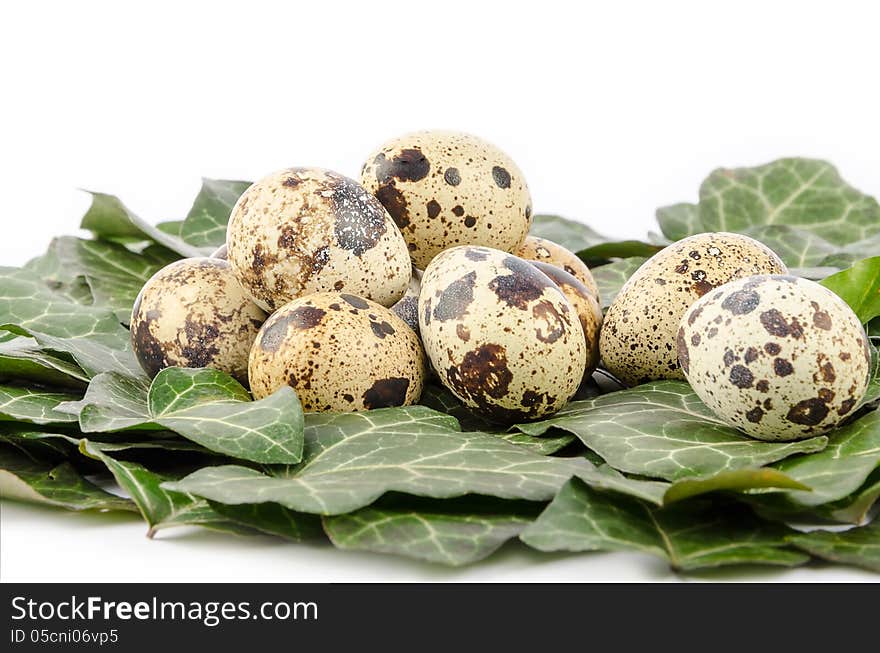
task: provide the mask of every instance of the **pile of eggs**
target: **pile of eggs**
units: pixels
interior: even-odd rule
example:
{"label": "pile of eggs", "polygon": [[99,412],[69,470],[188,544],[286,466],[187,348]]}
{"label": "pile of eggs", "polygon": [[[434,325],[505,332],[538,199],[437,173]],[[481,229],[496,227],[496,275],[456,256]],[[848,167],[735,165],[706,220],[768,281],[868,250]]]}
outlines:
{"label": "pile of eggs", "polygon": [[426,131],[395,138],[366,159],[359,182],[323,168],[294,168],[278,171],[253,184],[231,209],[226,244],[211,257],[184,259],[162,269],[145,284],[134,306],[131,323],[133,349],[144,370],[152,376],[168,366],[209,367],[230,373],[261,399],[287,384],[295,389],[305,412],[356,411],[417,403],[431,374],[476,414],[503,425],[546,417],[564,407],[600,363],[625,384],[686,377],[702,400],[727,422],[760,439],[794,439],[827,431],[852,412],[867,387],[869,360],[866,335],[857,318],[841,300],[815,283],[787,276],[785,266],[772,251],[750,238],[728,233],[700,234],[671,245],[646,262],[625,285],[603,318],[597,285],[585,263],[561,245],[531,235],[532,201],[522,172],[506,154],[474,136],[451,132]]}

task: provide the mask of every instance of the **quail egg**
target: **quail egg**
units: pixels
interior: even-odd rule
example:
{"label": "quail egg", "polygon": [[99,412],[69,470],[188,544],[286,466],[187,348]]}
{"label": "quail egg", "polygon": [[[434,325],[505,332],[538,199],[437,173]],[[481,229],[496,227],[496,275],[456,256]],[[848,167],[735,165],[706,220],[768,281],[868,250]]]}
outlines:
{"label": "quail egg", "polygon": [[345,292],[359,295],[389,307],[402,297],[409,283],[411,267],[405,241],[382,205],[355,181],[331,171],[313,168],[290,168],[275,173],[252,185],[239,199],[232,211],[227,232],[228,258],[244,288],[260,306],[272,311],[300,296],[323,291]]}
{"label": "quail egg", "polygon": [[677,351],[682,369],[695,392],[720,418],[758,439],[787,441],[822,434],[835,427],[857,407],[867,388],[870,366],[870,357],[866,334],[858,318],[842,299],[816,282],[785,275],[747,277],[722,286],[694,303],[682,320],[677,339]]}
{"label": "quail egg", "polygon": [[395,304],[390,309],[407,324],[414,332],[419,333],[418,316],[418,299],[420,291],[422,272],[414,267],[413,274],[408,289],[402,298]]}
{"label": "quail egg", "polygon": [[576,312],[563,293],[550,279],[527,261],[502,251],[484,247],[462,246],[444,251],[433,260],[424,273],[419,301],[420,331],[425,349],[442,383],[476,414],[495,422],[510,423],[543,417],[562,408],[575,393],[584,375],[587,353],[584,335]]}
{"label": "quail egg", "polygon": [[659,379],[684,379],[675,350],[676,336],[681,318],[692,303],[718,286],[736,279],[752,275],[787,273],[785,265],[774,252],[760,242],[743,235],[719,232],[698,234],[672,244],[645,262],[626,283],[607,311],[600,337],[600,353],[605,368],[622,382],[631,385]]}
{"label": "quail egg", "polygon": [[389,309],[361,297],[344,293],[327,292],[314,294],[294,300],[269,317],[257,337],[250,355],[249,374],[252,392],[257,399],[267,396],[286,384],[294,388],[306,412],[348,412],[413,404],[420,398],[426,374],[423,350],[415,333]]}
{"label": "quail egg", "polygon": [[564,247],[550,240],[531,235],[529,235],[515,254],[527,260],[548,263],[561,268],[575,277],[599,300],[599,291],[598,286],[589,268],[577,255]]}
{"label": "quail egg", "polygon": [[530,261],[532,265],[536,267],[552,280],[561,290],[578,315],[585,338],[586,351],[587,353],[585,375],[592,375],[599,363],[599,335],[603,320],[602,310],[594,294],[577,278],[555,265],[538,261]]}
{"label": "quail egg", "polygon": [[211,258],[192,258],[174,262],[159,271],[145,284],[134,304],[131,321],[131,335],[134,354],[144,370],[152,377],[164,368],[172,366],[197,368],[208,367],[227,372],[243,383],[247,383],[247,368],[249,351],[266,315],[245,293],[227,262]]}
{"label": "quail egg", "polygon": [[415,266],[423,270],[435,255],[448,248],[460,245],[483,245],[511,252],[520,246],[531,224],[531,198],[523,174],[512,160],[496,147],[472,135],[446,131],[421,131],[390,140],[369,157],[362,170],[362,184],[379,199],[391,215],[403,234]]}

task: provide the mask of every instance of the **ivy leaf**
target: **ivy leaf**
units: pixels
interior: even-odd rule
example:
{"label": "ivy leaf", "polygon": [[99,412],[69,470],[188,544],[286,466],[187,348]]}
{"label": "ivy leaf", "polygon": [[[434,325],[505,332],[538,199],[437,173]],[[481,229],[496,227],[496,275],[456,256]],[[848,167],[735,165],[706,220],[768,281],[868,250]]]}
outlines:
{"label": "ivy leaf", "polygon": [[794,532],[783,526],[760,521],[744,506],[732,504],[723,507],[707,502],[687,502],[656,510],[642,501],[626,497],[618,497],[592,489],[578,479],[572,479],[535,522],[526,528],[520,537],[527,545],[542,551],[597,551],[637,550],[667,559],[674,569],[691,570],[737,564],[761,564],[793,566],[806,562],[808,556],[786,549],[786,536]]}
{"label": "ivy leaf", "polygon": [[870,524],[839,532],[817,530],[806,533],[790,535],[788,540],[797,547],[817,557],[834,562],[852,565],[875,571],[880,573],[880,520],[876,520]]}
{"label": "ivy leaf", "polygon": [[28,332],[45,349],[64,353],[71,356],[88,377],[93,378],[104,372],[114,372],[138,380],[144,384],[149,384],[149,380],[135,358],[127,337],[128,331],[123,329],[126,338],[125,342],[108,345],[96,339],[85,337],[60,337],[36,331]]}
{"label": "ivy leaf", "polygon": [[821,451],[828,442],[823,436],[795,442],[764,442],[747,437],[718,418],[700,400],[686,383],[677,381],[660,381],[582,401],[572,402],[553,417],[545,421],[516,425],[518,430],[538,437],[552,427],[569,431],[616,469],[628,473],[671,480],[712,475],[725,471],[763,466],[796,453]]}
{"label": "ivy leaf", "polygon": [[254,529],[265,534],[278,536],[296,542],[317,538],[323,535],[320,518],[316,516],[292,511],[276,503],[270,503],[235,505],[230,505],[214,502],[208,502],[212,509],[221,516],[245,527]]}
{"label": "ivy leaf", "polygon": [[864,325],[880,315],[880,255],[859,261],[849,268],[824,279],[821,284],[841,297],[855,312]]}
{"label": "ivy leaf", "polygon": [[834,521],[855,524],[861,524],[865,522],[871,510],[880,497],[880,468],[877,468],[868,478],[864,485],[857,491],[841,500],[817,507],[815,512],[822,518]]}
{"label": "ivy leaf", "polygon": [[704,232],[700,219],[698,206],[691,203],[680,203],[669,206],[658,208],[656,212],[656,217],[662,233],[665,237],[674,242],[695,234]]}
{"label": "ivy leaf", "polygon": [[785,158],[754,168],[720,169],[713,171],[700,188],[700,219],[707,231],[722,231],[745,232],[753,227],[763,225],[791,225],[813,233],[836,245],[845,245],[880,233],[880,206],[875,199],[860,192],[843,181],[834,167],[825,161],[797,158]]}
{"label": "ivy leaf", "polygon": [[702,494],[718,491],[733,491],[740,492],[757,489],[790,489],[805,491],[810,491],[809,487],[772,468],[759,468],[755,469],[739,469],[732,471],[724,471],[707,477],[692,479],[683,479],[676,482],[667,490],[664,496],[664,504],[666,505]]}
{"label": "ivy leaf", "polygon": [[78,304],[52,290],[44,281],[29,270],[17,268],[0,268],[0,326],[15,326],[21,335],[39,332],[62,338],[86,337],[111,346],[123,346],[129,339],[128,331],[122,327],[114,314],[103,307]]}
{"label": "ivy leaf", "polygon": [[203,179],[201,189],[180,229],[180,237],[186,242],[196,247],[216,249],[225,242],[227,226],[231,211],[238,199],[251,184],[250,182],[208,179]]}
{"label": "ivy leaf", "polygon": [[33,389],[11,386],[0,386],[0,421],[11,420],[43,425],[62,424],[76,422],[76,416],[57,411],[59,404],[79,399],[78,395],[38,389]]}
{"label": "ivy leaf", "polygon": [[635,240],[625,240],[598,244],[578,251],[577,254],[588,266],[592,267],[606,263],[611,259],[619,258],[623,259],[635,257],[640,258],[647,258],[664,249],[665,245],[653,244]]}
{"label": "ivy leaf", "polygon": [[50,247],[44,254],[31,260],[20,269],[20,274],[38,280],[45,289],[50,291],[54,299],[87,306],[94,303],[90,288],[84,276],[73,273],[68,269],[66,261],[61,260],[57,251]]}
{"label": "ivy leaf", "polygon": [[196,257],[211,253],[188,244],[182,240],[151,225],[130,211],[116,196],[88,191],[92,198],[92,204],[82,219],[81,228],[90,231],[100,238],[112,240],[151,240],[176,253],[183,257]]}
{"label": "ivy leaf", "polygon": [[542,455],[551,455],[560,451],[578,439],[574,435],[560,431],[556,435],[537,437],[517,432],[505,433],[500,433],[496,436],[516,446],[524,447],[535,453]]}
{"label": "ivy leaf", "polygon": [[25,451],[11,447],[8,442],[0,445],[0,496],[5,499],[12,499],[43,504],[75,510],[133,510],[134,506],[127,500],[107,492],[83,478],[69,462],[58,464],[43,461],[30,455]]}
{"label": "ivy leaf", "polygon": [[632,257],[590,269],[598,286],[603,308],[610,306],[623,286],[647,259],[639,257]]}
{"label": "ivy leaf", "polygon": [[779,511],[796,511],[840,500],[857,491],[880,463],[880,412],[875,411],[837,429],[829,434],[827,447],[820,452],[794,457],[777,463],[772,467],[793,479],[811,488],[811,492],[790,491],[780,495],[755,497],[758,505]]}
{"label": "ivy leaf", "polygon": [[748,231],[748,235],[763,243],[775,252],[789,268],[816,268],[827,266],[828,258],[840,252],[840,246],[832,244],[814,232],[789,225],[772,224],[757,226]]}
{"label": "ivy leaf", "polygon": [[83,454],[101,461],[107,468],[120,486],[128,493],[149,526],[148,537],[153,537],[159,530],[173,526],[198,525],[216,529],[237,532],[246,531],[220,516],[205,500],[182,493],[169,491],[161,487],[168,477],[155,473],[136,463],[118,460],[106,452],[127,449],[128,445],[99,444],[82,439],[80,450]]}
{"label": "ivy leaf", "polygon": [[349,514],[323,518],[324,528],[334,545],[341,549],[366,551],[398,555],[450,566],[466,565],[488,557],[507,541],[518,536],[523,529],[537,517],[542,505],[528,502],[504,501],[475,496],[439,501],[391,494],[371,506]]}
{"label": "ivy leaf", "polygon": [[109,306],[116,314],[119,321],[127,324],[130,319],[133,304],[143,285],[159,270],[180,257],[166,249],[153,247],[140,252],[134,252],[119,244],[104,241],[86,240],[70,237],[62,237],[53,241],[52,248],[57,251],[60,259],[66,263],[66,268],[69,272],[83,275],[87,281],[96,304]]}
{"label": "ivy leaf", "polygon": [[166,368],[156,376],[148,390],[138,382],[117,373],[104,373],[93,380],[83,401],[76,405],[82,430],[87,433],[135,429],[168,429],[213,451],[252,462],[281,464],[299,462],[302,453],[303,414],[294,390],[285,386],[269,397],[253,402],[245,389],[227,374],[211,369]]}
{"label": "ivy leaf", "polygon": [[534,215],[530,235],[550,240],[564,247],[573,252],[579,252],[595,245],[607,243],[608,239],[583,223],[554,215]]}
{"label": "ivy leaf", "polygon": [[491,434],[459,431],[457,422],[452,418],[418,405],[405,408],[380,409],[363,413],[306,415],[304,461],[299,467],[270,469],[265,472],[233,465],[204,468],[167,487],[228,504],[275,502],[299,512],[329,515],[345,514],[368,505],[390,491],[440,499],[476,494],[508,499],[548,501],[569,478],[576,475],[604,488],[661,497],[654,484],[603,473],[584,459],[546,457],[509,443]]}
{"label": "ivy leaf", "polygon": [[19,382],[26,381],[44,386],[74,388],[78,389],[88,383],[88,377],[75,363],[43,349],[32,338],[10,335],[14,338],[0,342],[0,381],[14,380]]}

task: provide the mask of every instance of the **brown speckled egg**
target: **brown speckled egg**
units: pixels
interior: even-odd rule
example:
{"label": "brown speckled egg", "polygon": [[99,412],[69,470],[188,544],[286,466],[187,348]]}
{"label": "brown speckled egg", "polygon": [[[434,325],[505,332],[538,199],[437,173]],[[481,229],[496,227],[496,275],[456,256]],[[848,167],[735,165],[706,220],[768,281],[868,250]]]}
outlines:
{"label": "brown speckled egg", "polygon": [[422,270],[441,251],[457,245],[483,245],[511,252],[520,246],[531,224],[531,199],[523,174],[512,160],[496,147],[472,135],[446,131],[423,131],[402,136],[387,143],[369,157],[362,170],[362,184],[382,202],[406,238],[413,264]]}
{"label": "brown speckled egg", "polygon": [[364,298],[344,293],[318,293],[294,300],[269,317],[257,337],[250,355],[249,370],[251,388],[256,399],[267,396],[286,384],[294,388],[306,412],[348,412],[413,404],[420,399],[426,374],[423,350],[415,333],[390,310]]}
{"label": "brown speckled egg", "polygon": [[419,333],[418,316],[418,299],[420,291],[422,272],[413,267],[413,275],[410,281],[409,287],[403,297],[391,307],[391,310],[407,324],[414,332]]}
{"label": "brown speckled egg", "polygon": [[553,241],[535,236],[529,235],[515,254],[527,260],[548,263],[561,268],[575,277],[600,301],[598,287],[591,272],[585,263],[574,253]]}
{"label": "brown speckled egg", "polygon": [[630,386],[657,379],[684,379],[675,350],[676,336],[682,316],[694,302],[718,286],[736,279],[761,274],[787,273],[786,266],[773,251],[758,241],[743,235],[719,232],[694,235],[672,244],[649,259],[630,278],[607,310],[600,338],[600,354],[605,368],[622,382]]}
{"label": "brown speckled egg", "polygon": [[405,241],[382,205],[355,181],[331,171],[312,168],[291,168],[274,173],[254,184],[242,195],[232,210],[227,233],[228,258],[245,289],[261,307],[273,310],[300,296],[323,291],[337,291],[360,295],[386,306],[391,306],[404,294],[411,275],[411,267]]}
{"label": "brown speckled egg", "polygon": [[152,377],[164,368],[172,366],[196,368],[208,367],[224,371],[246,384],[249,351],[266,315],[245,293],[227,262],[211,258],[192,258],[174,262],[158,272],[145,284],[134,304],[131,321],[131,331],[133,350],[141,366]]}
{"label": "brown speckled egg", "polygon": [[817,283],[791,276],[776,275],[750,277],[729,283],[706,295],[693,305],[682,320],[677,339],[677,352],[685,375],[699,397],[725,421],[759,439],[787,441],[822,434],[833,428],[854,411],[866,391],[870,368],[870,357],[866,334],[858,318],[842,299]]}
{"label": "brown speckled egg", "polygon": [[585,375],[591,375],[599,365],[599,337],[603,319],[602,309],[594,294],[576,277],[555,265],[538,261],[529,261],[536,267],[545,274],[558,286],[577,313],[584,333],[587,353]]}
{"label": "brown speckled egg", "polygon": [[575,393],[584,375],[587,354],[584,335],[576,312],[563,293],[548,277],[528,262],[511,254],[485,247],[465,246],[450,249],[437,256],[424,273],[419,301],[420,330],[425,350],[444,385],[476,413],[495,422],[511,423],[544,417],[562,408]]}

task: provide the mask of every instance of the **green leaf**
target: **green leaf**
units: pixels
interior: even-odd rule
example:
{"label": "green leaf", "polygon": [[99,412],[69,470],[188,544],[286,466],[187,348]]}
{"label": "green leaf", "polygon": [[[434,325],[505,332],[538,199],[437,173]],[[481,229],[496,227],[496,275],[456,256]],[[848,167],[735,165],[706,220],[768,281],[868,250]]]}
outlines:
{"label": "green leaf", "polygon": [[663,235],[671,241],[677,241],[689,236],[706,231],[702,226],[700,219],[698,206],[691,203],[679,203],[669,206],[658,208],[656,212],[656,217]]}
{"label": "green leaf", "polygon": [[332,515],[347,513],[369,505],[387,492],[397,492],[440,499],[478,494],[507,499],[548,501],[569,478],[576,475],[598,486],[655,497],[658,502],[663,493],[653,484],[603,473],[584,459],[546,457],[509,443],[492,434],[459,431],[456,420],[421,406],[345,414],[307,414],[303,463],[297,467],[268,469],[265,473],[238,466],[220,466],[201,469],[168,487],[228,504],[276,502],[298,512]]}
{"label": "green leaf", "polygon": [[663,249],[665,245],[653,244],[635,240],[618,241],[602,243],[578,251],[577,254],[588,266],[592,266],[604,263],[611,259],[620,258],[624,259],[633,257],[648,258]]}
{"label": "green leaf", "polygon": [[723,231],[744,232],[753,227],[763,225],[791,225],[813,233],[836,245],[845,245],[880,233],[880,207],[875,199],[860,192],[843,181],[834,167],[825,161],[797,158],[787,158],[754,168],[718,169],[709,176],[700,188],[700,219],[707,231]]}
{"label": "green leaf", "polygon": [[748,231],[748,235],[763,243],[775,252],[789,268],[816,268],[828,265],[828,258],[840,252],[840,246],[832,244],[812,231],[788,225],[771,224],[754,227]]}
{"label": "green leaf", "polygon": [[664,501],[666,505],[702,494],[718,491],[731,491],[740,492],[757,489],[792,489],[806,491],[810,491],[809,487],[772,468],[750,468],[722,472],[706,477],[694,479],[684,479],[676,482],[665,492]]}
{"label": "green leaf", "polygon": [[187,494],[166,490],[161,485],[170,478],[153,472],[136,463],[117,460],[106,452],[124,450],[128,445],[115,446],[82,440],[79,448],[83,454],[101,461],[108,469],[121,487],[128,493],[149,526],[148,537],[153,537],[159,530],[173,526],[192,525],[199,525],[222,530],[231,530],[236,533],[241,530],[215,512],[206,501]]}
{"label": "green leaf", "polygon": [[0,381],[25,381],[45,386],[72,388],[79,388],[88,383],[88,377],[75,363],[43,349],[33,339],[12,334],[14,338],[0,342]]}
{"label": "green leaf", "polygon": [[163,248],[148,248],[142,252],[134,252],[119,244],[104,241],[86,240],[70,237],[64,237],[54,240],[52,246],[70,273],[83,275],[89,284],[95,304],[107,306],[115,312],[119,321],[127,324],[130,320],[133,304],[143,285],[158,271],[180,257]]}
{"label": "green leaf", "polygon": [[572,402],[552,418],[539,422],[517,425],[518,430],[537,437],[552,427],[569,431],[616,469],[628,473],[671,480],[693,477],[700,477],[743,468],[759,467],[797,453],[820,451],[828,442],[822,436],[796,442],[764,442],[747,437],[718,418],[700,400],[686,383],[677,381],[660,381],[582,401]]}
{"label": "green leaf", "polygon": [[593,246],[608,242],[607,238],[601,235],[585,224],[554,215],[534,215],[530,235],[550,240],[573,252],[581,251]]}
{"label": "green leaf", "polygon": [[440,501],[393,495],[384,498],[374,505],[349,514],[323,518],[324,528],[334,545],[341,549],[367,551],[398,555],[450,566],[459,566],[472,563],[488,557],[507,541],[518,536],[523,529],[536,518],[541,508],[540,504],[500,500],[474,496]]}
{"label": "green leaf", "polygon": [[70,463],[66,462],[60,464],[48,463],[32,456],[24,450],[10,446],[8,442],[4,444],[0,443],[0,497],[43,504],[75,510],[133,510],[134,506],[127,500],[108,493],[82,477]]}
{"label": "green leaf", "polygon": [[735,504],[723,506],[707,502],[685,502],[661,509],[654,509],[644,502],[626,497],[618,497],[592,489],[578,479],[572,479],[536,521],[525,529],[520,538],[528,545],[542,551],[607,551],[636,550],[664,558],[676,569],[691,570],[737,564],[762,564],[792,566],[804,563],[808,557],[785,548],[787,535],[794,532],[784,526],[761,522],[746,507]]}
{"label": "green leaf", "polygon": [[798,534],[790,535],[788,539],[791,543],[815,556],[829,561],[861,567],[880,573],[880,520],[876,520],[869,525],[838,532],[819,530]]}
{"label": "green leaf", "polygon": [[872,362],[871,373],[865,395],[862,401],[862,405],[874,403],[880,399],[880,349],[869,342],[869,349],[871,350]]}
{"label": "green leaf", "polygon": [[598,286],[603,308],[610,306],[623,286],[647,259],[636,257],[632,257],[590,269]]}
{"label": "green leaf", "polygon": [[211,253],[188,244],[182,240],[151,225],[133,213],[115,196],[88,191],[92,198],[92,203],[83,218],[80,226],[101,238],[113,240],[151,240],[184,257],[195,257]]}
{"label": "green leaf", "polygon": [[52,290],[43,280],[27,269],[11,268],[0,268],[0,326],[11,325],[26,333],[39,332],[62,338],[85,337],[107,345],[121,347],[129,340],[129,333],[120,324],[113,312],[103,307],[78,304]]}
{"label": "green leaf", "polygon": [[[140,366],[132,352],[131,345],[127,338],[125,342],[109,345],[94,339],[86,337],[60,337],[35,331],[28,333],[45,349],[65,353],[72,357],[89,378],[93,378],[102,373],[113,372],[138,380],[143,384],[149,384],[149,379]],[[128,330],[123,330],[126,335]]]}
{"label": "green leaf", "polygon": [[180,229],[180,237],[186,242],[197,247],[216,249],[225,242],[227,226],[231,211],[238,199],[251,184],[251,182],[207,179],[203,179],[201,189],[194,203]]}
{"label": "green leaf", "polygon": [[262,463],[294,463],[300,461],[302,449],[303,416],[299,402],[293,390],[285,386],[269,397],[253,403],[245,389],[227,374],[211,369],[166,368],[156,376],[148,390],[137,381],[115,373],[106,373],[98,376],[91,383],[84,399],[76,405],[81,429],[87,433],[136,429],[168,429],[213,451],[237,458]]}
{"label": "green leaf", "polygon": [[864,325],[880,315],[880,255],[870,258],[859,261],[849,268],[824,279],[821,284],[841,297],[855,312]]}
{"label": "green leaf", "polygon": [[551,455],[558,452],[577,440],[574,435],[560,431],[556,435],[537,437],[517,432],[503,433],[496,434],[498,437],[510,443],[526,448],[535,453],[542,455]]}
{"label": "green leaf", "polygon": [[855,524],[861,524],[865,522],[871,509],[880,498],[880,468],[877,468],[868,478],[864,485],[854,493],[841,500],[817,507],[815,512],[822,518],[840,522]]}
{"label": "green leaf", "polygon": [[43,425],[72,423],[77,421],[75,416],[57,411],[59,404],[79,399],[78,395],[38,389],[33,389],[10,386],[0,386],[0,421],[11,420]]}
{"label": "green leaf", "polygon": [[756,504],[775,510],[795,511],[840,500],[857,491],[880,463],[880,412],[875,411],[837,429],[828,435],[828,446],[820,452],[794,457],[777,463],[772,467],[793,479],[811,488],[812,492],[791,491],[771,496],[756,497]]}
{"label": "green leaf", "polygon": [[214,502],[209,502],[212,509],[221,516],[231,521],[266,534],[278,536],[296,542],[317,538],[323,534],[320,518],[316,516],[292,511],[276,503],[230,505]]}

